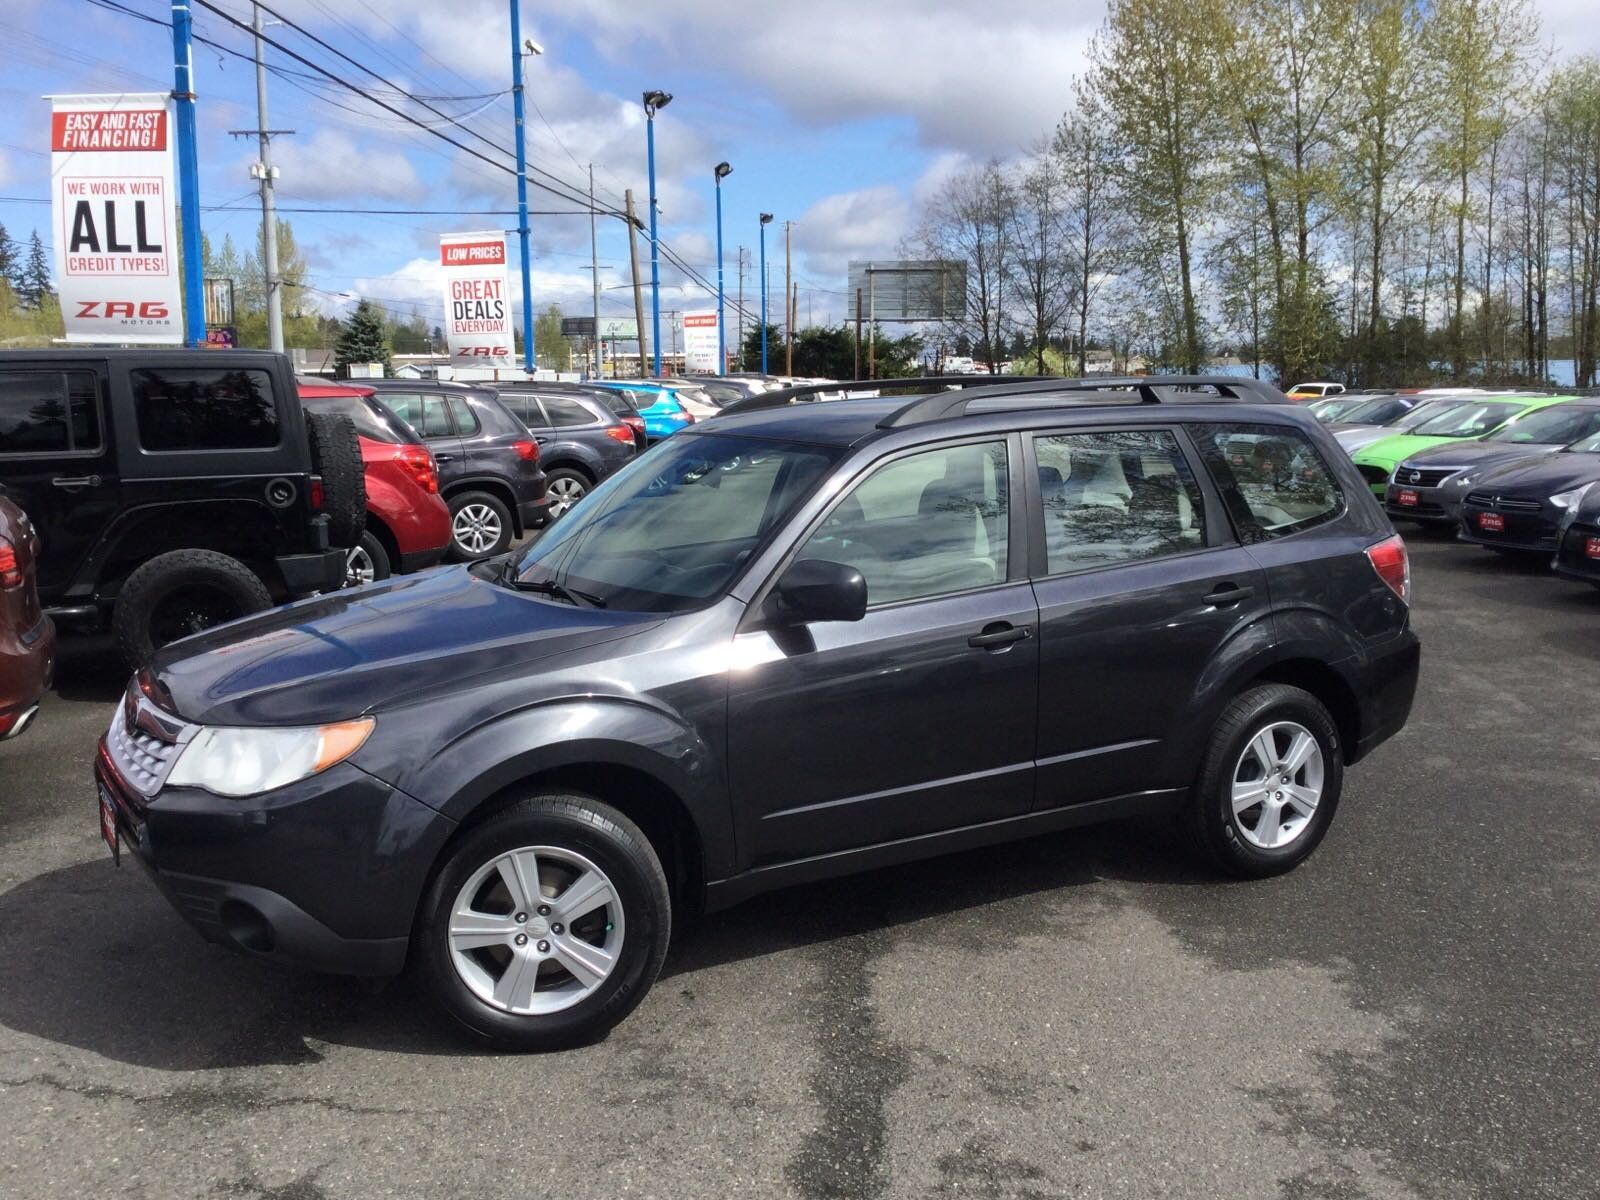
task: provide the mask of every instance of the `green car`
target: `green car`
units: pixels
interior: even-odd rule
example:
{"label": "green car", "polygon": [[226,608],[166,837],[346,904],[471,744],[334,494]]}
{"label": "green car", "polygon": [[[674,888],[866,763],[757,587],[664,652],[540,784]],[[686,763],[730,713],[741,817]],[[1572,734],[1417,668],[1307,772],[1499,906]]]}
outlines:
{"label": "green car", "polygon": [[1423,450],[1457,441],[1483,439],[1526,413],[1575,399],[1571,396],[1526,396],[1492,395],[1481,400],[1454,406],[1408,433],[1389,437],[1372,443],[1353,455],[1354,462],[1376,496],[1382,499],[1395,466]]}

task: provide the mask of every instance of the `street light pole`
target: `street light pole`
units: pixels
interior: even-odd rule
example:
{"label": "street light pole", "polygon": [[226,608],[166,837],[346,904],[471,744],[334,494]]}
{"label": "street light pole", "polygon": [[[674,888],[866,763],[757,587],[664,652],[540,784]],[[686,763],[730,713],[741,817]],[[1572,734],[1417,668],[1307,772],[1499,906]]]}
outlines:
{"label": "street light pole", "polygon": [[[524,369],[531,376],[536,368],[531,278],[531,259],[526,167],[524,74],[523,68],[524,44],[520,32],[519,0],[509,0],[512,47],[513,91],[518,207],[524,336]],[[542,47],[530,40],[526,42],[526,52],[533,55],[542,54]]]}
{"label": "street light pole", "polygon": [[657,205],[653,119],[657,111],[671,102],[671,94],[656,90],[643,92],[643,102],[647,118],[647,158],[649,197],[649,232],[651,249],[652,339],[654,378],[661,378],[662,364],[660,332],[659,257],[657,226]]}
{"label": "street light pole", "polygon": [[730,164],[725,161],[717,164],[714,171],[716,190],[718,316],[718,362],[717,373],[720,377],[726,374],[725,309],[721,182],[732,170]]}
{"label": "street light pole", "polygon": [[765,254],[765,231],[767,226],[773,219],[773,213],[761,213],[759,218],[760,236],[759,264],[761,295],[761,326],[760,333],[761,355],[761,375],[766,376],[768,372],[768,287]]}
{"label": "street light pole", "polygon": [[201,225],[195,103],[192,54],[192,17],[189,0],[174,0],[171,7],[174,66],[173,98],[176,112],[177,162],[183,232],[184,275],[183,280],[185,345],[200,346],[205,344],[205,327]]}

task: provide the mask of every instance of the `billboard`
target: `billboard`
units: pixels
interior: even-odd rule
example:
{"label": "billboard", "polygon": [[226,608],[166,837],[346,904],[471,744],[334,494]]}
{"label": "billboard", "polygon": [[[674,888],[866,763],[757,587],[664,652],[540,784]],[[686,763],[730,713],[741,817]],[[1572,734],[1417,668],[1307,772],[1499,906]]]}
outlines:
{"label": "billboard", "polygon": [[178,343],[183,342],[182,289],[177,256],[177,221],[167,93],[51,97],[51,167],[54,258],[67,342]]}
{"label": "billboard", "polygon": [[604,318],[600,319],[599,336],[602,340],[615,341],[637,341],[639,336],[637,320],[633,318]]}
{"label": "billboard", "polygon": [[562,317],[561,332],[563,337],[572,338],[593,338],[595,331],[595,322],[593,317]]}
{"label": "billboard", "polygon": [[714,310],[684,312],[682,319],[684,341],[685,369],[690,372],[716,372],[718,368],[718,313]]}
{"label": "billboard", "polygon": [[965,310],[966,263],[954,260],[876,260],[849,262],[847,312],[851,321],[856,318],[856,305],[859,294],[862,320],[898,322],[936,321],[959,318]]}
{"label": "billboard", "polygon": [[446,318],[444,329],[449,354],[454,361],[511,365],[515,354],[512,319],[508,296],[506,240],[502,230],[440,235]]}

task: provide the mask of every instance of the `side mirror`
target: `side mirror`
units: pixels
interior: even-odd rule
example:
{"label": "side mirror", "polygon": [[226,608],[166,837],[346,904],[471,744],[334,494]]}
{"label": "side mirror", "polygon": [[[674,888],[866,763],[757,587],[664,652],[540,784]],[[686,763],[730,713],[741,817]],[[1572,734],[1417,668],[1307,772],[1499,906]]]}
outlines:
{"label": "side mirror", "polygon": [[858,621],[864,617],[868,598],[867,585],[859,570],[840,563],[818,559],[795,562],[780,579],[773,593],[779,619],[790,624],[804,624],[827,621]]}

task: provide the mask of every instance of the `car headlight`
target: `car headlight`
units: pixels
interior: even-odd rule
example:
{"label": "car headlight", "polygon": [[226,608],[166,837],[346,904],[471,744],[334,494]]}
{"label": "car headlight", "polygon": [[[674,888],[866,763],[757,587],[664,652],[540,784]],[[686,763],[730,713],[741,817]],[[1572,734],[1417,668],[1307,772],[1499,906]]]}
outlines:
{"label": "car headlight", "polygon": [[238,797],[266,792],[315,775],[350,757],[366,740],[376,723],[368,717],[350,721],[308,728],[230,727],[204,727],[188,742],[168,777],[169,785],[198,787],[221,795]]}
{"label": "car headlight", "polygon": [[1452,477],[1449,481],[1450,486],[1457,489],[1463,489],[1471,485],[1477,479],[1477,473],[1472,471],[1464,471]]}
{"label": "car headlight", "polygon": [[1549,499],[1551,504],[1558,508],[1570,513],[1575,512],[1587,494],[1596,485],[1592,482],[1578,488],[1552,495]]}

